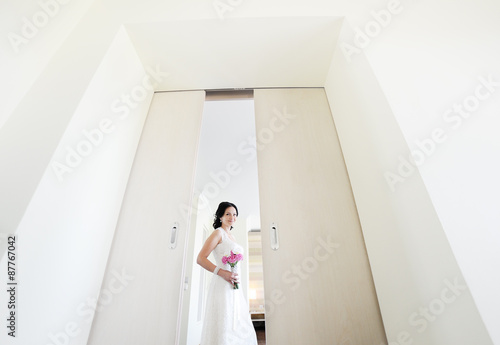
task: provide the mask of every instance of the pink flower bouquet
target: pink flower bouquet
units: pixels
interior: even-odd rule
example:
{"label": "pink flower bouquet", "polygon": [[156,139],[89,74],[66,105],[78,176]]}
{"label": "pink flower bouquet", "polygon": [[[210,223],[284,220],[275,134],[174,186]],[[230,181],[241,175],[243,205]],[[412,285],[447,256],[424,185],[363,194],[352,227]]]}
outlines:
{"label": "pink flower bouquet", "polygon": [[[236,254],[231,251],[231,254],[222,257],[222,261],[224,265],[229,264],[231,267],[231,272],[235,273],[235,267],[238,262],[243,260],[243,255],[241,254]],[[239,289],[238,283],[234,283],[233,286],[234,289]]]}

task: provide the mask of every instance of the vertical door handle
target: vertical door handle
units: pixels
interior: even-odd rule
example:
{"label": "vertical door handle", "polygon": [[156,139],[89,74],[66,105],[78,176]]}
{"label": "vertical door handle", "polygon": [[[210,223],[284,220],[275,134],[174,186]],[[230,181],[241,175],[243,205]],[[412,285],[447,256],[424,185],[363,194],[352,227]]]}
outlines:
{"label": "vertical door handle", "polygon": [[170,248],[173,249],[176,247],[177,238],[179,227],[179,226],[178,222],[174,222],[174,223],[171,229],[170,242]]}
{"label": "vertical door handle", "polygon": [[274,223],[271,223],[270,235],[271,237],[271,249],[276,250],[280,249],[279,248],[279,244],[278,229],[277,224],[273,222]]}

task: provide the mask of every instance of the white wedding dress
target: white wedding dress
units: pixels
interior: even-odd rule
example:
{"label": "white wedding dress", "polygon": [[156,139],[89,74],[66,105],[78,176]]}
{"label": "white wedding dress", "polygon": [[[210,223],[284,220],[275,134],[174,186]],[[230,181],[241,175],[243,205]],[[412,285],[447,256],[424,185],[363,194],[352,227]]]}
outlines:
{"label": "white wedding dress", "polygon": [[[232,285],[221,277],[213,274],[207,297],[206,308],[201,339],[201,345],[257,345],[256,334],[250,316],[248,308],[248,303],[243,294],[241,287],[240,261],[235,267],[239,276],[240,285],[240,289],[233,289]],[[217,266],[223,269],[230,271],[230,264],[223,265],[222,261],[222,257],[226,255],[230,255],[231,250],[235,253],[239,253],[243,254],[243,247],[230,239],[222,228],[214,230],[222,232],[222,242],[217,245],[213,251]]]}

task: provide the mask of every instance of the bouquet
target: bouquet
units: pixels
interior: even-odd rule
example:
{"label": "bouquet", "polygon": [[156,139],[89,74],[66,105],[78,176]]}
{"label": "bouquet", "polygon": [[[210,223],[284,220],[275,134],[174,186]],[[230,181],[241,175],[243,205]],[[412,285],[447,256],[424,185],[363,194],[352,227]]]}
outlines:
{"label": "bouquet", "polygon": [[[228,263],[231,267],[231,272],[236,272],[236,271],[235,267],[238,262],[243,260],[243,255],[241,254],[236,254],[231,251],[231,254],[222,257],[222,261],[224,265]],[[239,289],[238,283],[233,283],[233,289]]]}

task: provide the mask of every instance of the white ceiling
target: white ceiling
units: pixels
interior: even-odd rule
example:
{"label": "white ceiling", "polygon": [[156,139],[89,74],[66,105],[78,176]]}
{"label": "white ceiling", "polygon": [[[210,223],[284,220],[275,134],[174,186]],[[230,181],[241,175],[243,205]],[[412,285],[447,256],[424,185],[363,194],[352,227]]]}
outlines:
{"label": "white ceiling", "polygon": [[282,17],[278,18],[254,18],[186,20],[150,23],[127,24],[126,29],[144,66],[158,67],[169,75],[156,89],[160,91],[195,89],[222,89],[272,87],[322,87],[329,69],[342,22],[341,17]]}

